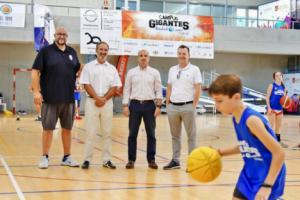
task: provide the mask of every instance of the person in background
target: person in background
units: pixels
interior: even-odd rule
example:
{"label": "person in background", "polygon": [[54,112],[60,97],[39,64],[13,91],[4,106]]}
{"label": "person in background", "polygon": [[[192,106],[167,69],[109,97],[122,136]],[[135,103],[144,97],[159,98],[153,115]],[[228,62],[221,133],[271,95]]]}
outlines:
{"label": "person in background", "polygon": [[267,111],[267,115],[271,125],[272,129],[275,131],[277,139],[280,143],[283,148],[287,148],[289,146],[288,145],[282,142],[281,139],[281,134],[283,115],[283,108],[280,102],[281,97],[282,97],[287,94],[284,83],[283,82],[283,76],[281,72],[274,72],[273,75],[273,83],[269,85],[267,91],[266,95]]}

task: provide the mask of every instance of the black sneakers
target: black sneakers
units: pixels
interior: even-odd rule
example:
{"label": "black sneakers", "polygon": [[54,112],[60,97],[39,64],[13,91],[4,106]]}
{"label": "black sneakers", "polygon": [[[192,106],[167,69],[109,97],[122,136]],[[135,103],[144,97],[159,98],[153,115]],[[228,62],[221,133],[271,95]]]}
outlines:
{"label": "black sneakers", "polygon": [[164,170],[179,169],[180,169],[180,165],[177,161],[173,160],[171,160],[171,162],[167,164],[167,165],[163,167]]}
{"label": "black sneakers", "polygon": [[90,162],[85,160],[81,166],[82,169],[88,169],[89,167]]}
{"label": "black sneakers", "polygon": [[107,162],[103,164],[103,167],[111,169],[116,169],[116,167],[111,161],[107,161]]}

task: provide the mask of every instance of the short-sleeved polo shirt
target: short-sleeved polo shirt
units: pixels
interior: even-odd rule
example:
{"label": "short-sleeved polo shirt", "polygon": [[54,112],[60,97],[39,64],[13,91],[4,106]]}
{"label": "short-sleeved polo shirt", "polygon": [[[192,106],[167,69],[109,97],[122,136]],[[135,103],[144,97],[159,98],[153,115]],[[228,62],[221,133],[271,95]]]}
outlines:
{"label": "short-sleeved polo shirt", "polygon": [[76,52],[71,46],[66,46],[66,49],[63,51],[59,49],[57,45],[55,43],[43,48],[37,55],[33,64],[32,69],[40,70],[40,79],[41,93],[43,97],[43,101],[50,104],[70,103],[74,103],[74,94],[76,78],[76,74],[80,68],[80,63],[77,56]]}
{"label": "short-sleeved polo shirt", "polygon": [[189,63],[185,68],[181,68],[177,65],[170,68],[169,71],[168,78],[168,82],[172,87],[172,89],[170,99],[171,101],[176,103],[179,102],[184,102],[193,101],[195,89],[194,86],[196,84],[202,83],[202,78],[200,70],[198,67]]}

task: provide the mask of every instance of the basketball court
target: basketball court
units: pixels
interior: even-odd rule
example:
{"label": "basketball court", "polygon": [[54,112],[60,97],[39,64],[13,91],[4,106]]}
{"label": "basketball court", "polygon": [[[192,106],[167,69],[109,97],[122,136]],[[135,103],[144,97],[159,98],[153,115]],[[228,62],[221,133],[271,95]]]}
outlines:
{"label": "basketball court", "polygon": [[[182,165],[180,170],[162,170],[163,166],[169,162],[171,157],[171,137],[167,118],[165,114],[158,118],[156,131],[157,145],[157,154],[156,159],[159,166],[158,170],[149,169],[146,160],[146,136],[143,126],[139,130],[137,160],[134,169],[126,170],[125,166],[127,162],[127,153],[128,119],[118,114],[113,120],[113,132],[112,137],[113,151],[113,161],[117,166],[117,170],[104,169],[101,164],[101,136],[99,132],[94,152],[94,157],[91,167],[87,170],[60,166],[62,154],[62,148],[59,124],[55,131],[50,156],[50,167],[43,170],[37,167],[41,155],[41,134],[42,128],[40,122],[34,122],[34,116],[26,116],[17,121],[15,117],[0,117],[0,151],[2,156],[0,166],[0,200],[13,199],[61,199],[152,199],[180,199],[227,200],[232,198],[232,193],[241,168],[244,163],[239,155],[223,158],[223,169],[221,174],[215,181],[205,184],[193,180],[185,170],[187,151],[186,135],[183,131],[182,138]],[[235,135],[230,117],[224,117],[220,115],[198,115],[197,120],[198,147],[211,145],[217,148],[230,146],[236,144]],[[299,191],[300,187],[300,151],[285,148],[287,169],[287,174],[284,200],[300,199]],[[76,120],[73,128],[72,155],[76,161],[82,163],[86,134],[84,126],[84,120]],[[283,137],[285,142],[292,147],[300,142],[300,131],[298,124],[299,120],[297,116],[285,116],[283,126]]]}

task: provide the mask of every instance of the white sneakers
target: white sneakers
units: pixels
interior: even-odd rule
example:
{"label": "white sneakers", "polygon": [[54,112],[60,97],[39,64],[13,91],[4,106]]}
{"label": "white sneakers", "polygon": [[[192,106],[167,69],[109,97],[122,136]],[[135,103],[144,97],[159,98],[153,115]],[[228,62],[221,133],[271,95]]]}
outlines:
{"label": "white sneakers", "polygon": [[38,167],[41,169],[47,169],[49,165],[49,160],[46,156],[42,156],[42,158],[40,162],[39,163]]}
{"label": "white sneakers", "polygon": [[[69,155],[65,161],[61,161],[61,165],[64,166],[75,167],[79,167],[79,163],[78,163],[75,161],[74,161]],[[47,169],[49,165],[49,160],[46,156],[42,156],[42,158],[39,163],[38,166],[41,169]]]}
{"label": "white sneakers", "polygon": [[72,159],[69,155],[66,160],[61,162],[61,165],[64,166],[75,167],[79,167],[79,163],[75,162],[77,161],[72,160]]}

